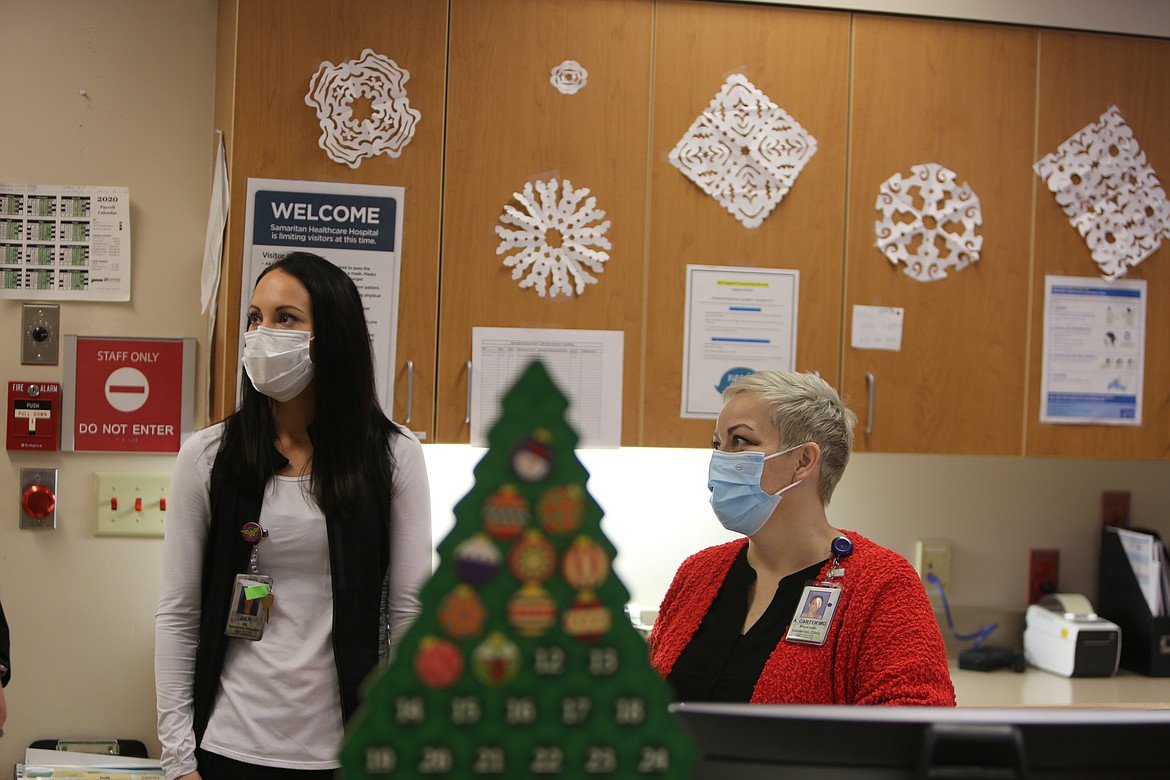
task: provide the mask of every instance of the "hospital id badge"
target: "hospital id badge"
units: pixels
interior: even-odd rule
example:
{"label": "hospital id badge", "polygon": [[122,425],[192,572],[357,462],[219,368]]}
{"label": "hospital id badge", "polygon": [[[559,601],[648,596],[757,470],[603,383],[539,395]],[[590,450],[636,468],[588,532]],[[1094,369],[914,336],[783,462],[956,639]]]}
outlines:
{"label": "hospital id badge", "polygon": [[825,643],[843,589],[840,584],[831,582],[815,582],[805,586],[785,637],[786,641],[794,643],[821,646]]}
{"label": "hospital id badge", "polygon": [[267,623],[274,600],[272,589],[272,580],[269,576],[254,574],[237,574],[232,592],[231,603],[225,632],[227,636],[260,641]]}

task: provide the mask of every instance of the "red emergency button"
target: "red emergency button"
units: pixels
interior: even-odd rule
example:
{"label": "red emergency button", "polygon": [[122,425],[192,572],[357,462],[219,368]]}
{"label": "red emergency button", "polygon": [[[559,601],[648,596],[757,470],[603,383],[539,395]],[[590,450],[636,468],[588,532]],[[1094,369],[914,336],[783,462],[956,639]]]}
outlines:
{"label": "red emergency button", "polygon": [[23,493],[21,497],[21,504],[24,512],[34,519],[41,520],[48,516],[54,511],[56,499],[54,492],[48,487],[43,485],[30,485]]}

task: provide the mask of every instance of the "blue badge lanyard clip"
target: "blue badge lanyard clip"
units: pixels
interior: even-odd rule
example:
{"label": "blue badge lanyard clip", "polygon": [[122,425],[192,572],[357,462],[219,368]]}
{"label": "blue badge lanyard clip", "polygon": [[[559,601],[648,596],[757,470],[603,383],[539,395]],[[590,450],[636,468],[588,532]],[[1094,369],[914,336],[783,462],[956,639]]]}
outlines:
{"label": "blue badge lanyard clip", "polygon": [[826,578],[830,582],[838,578],[843,578],[845,571],[841,564],[842,559],[847,558],[853,551],[853,543],[847,536],[837,536],[831,543],[831,553],[833,557],[832,563],[828,572]]}

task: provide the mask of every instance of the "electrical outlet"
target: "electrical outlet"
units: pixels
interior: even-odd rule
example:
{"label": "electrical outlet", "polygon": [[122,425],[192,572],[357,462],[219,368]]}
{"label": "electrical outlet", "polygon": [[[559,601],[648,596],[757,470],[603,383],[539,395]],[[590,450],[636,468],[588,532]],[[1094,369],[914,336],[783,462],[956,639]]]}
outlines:
{"label": "electrical outlet", "polygon": [[951,542],[944,540],[920,540],[916,543],[915,552],[915,567],[926,586],[932,585],[927,580],[928,575],[934,574],[944,588],[949,587],[951,572],[952,548]]}
{"label": "electrical outlet", "polygon": [[170,473],[95,473],[96,491],[96,519],[95,536],[162,537],[165,523],[166,499],[169,488]]}
{"label": "electrical outlet", "polygon": [[1059,554],[1059,549],[1030,549],[1029,561],[1028,598],[1027,604],[1036,604],[1043,595],[1058,592]]}
{"label": "electrical outlet", "polygon": [[1104,526],[1129,527],[1130,491],[1103,491],[1101,495],[1101,502],[1102,522]]}

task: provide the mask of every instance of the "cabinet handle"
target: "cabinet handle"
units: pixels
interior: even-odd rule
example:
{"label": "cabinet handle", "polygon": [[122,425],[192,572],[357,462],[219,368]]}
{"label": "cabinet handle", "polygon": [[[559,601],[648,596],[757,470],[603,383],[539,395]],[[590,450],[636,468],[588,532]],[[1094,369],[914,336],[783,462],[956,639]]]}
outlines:
{"label": "cabinet handle", "polygon": [[872,432],[873,428],[875,408],[875,387],[876,381],[873,373],[867,373],[866,377],[868,401],[868,407],[866,428],[864,432],[868,435]]}
{"label": "cabinet handle", "polygon": [[407,387],[406,410],[403,424],[408,426],[411,421],[412,415],[413,386],[414,376],[413,378],[414,368],[412,360],[406,360],[405,363],[407,374]]}
{"label": "cabinet handle", "polygon": [[467,392],[465,416],[463,423],[468,426],[471,421],[472,393],[472,361],[467,359],[464,364],[467,376]]}

